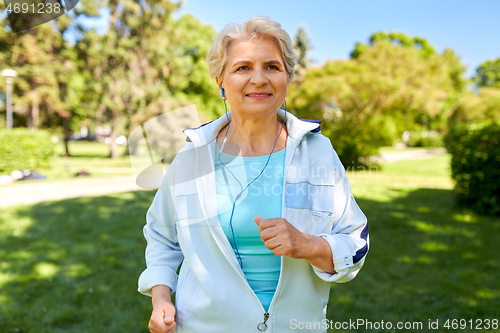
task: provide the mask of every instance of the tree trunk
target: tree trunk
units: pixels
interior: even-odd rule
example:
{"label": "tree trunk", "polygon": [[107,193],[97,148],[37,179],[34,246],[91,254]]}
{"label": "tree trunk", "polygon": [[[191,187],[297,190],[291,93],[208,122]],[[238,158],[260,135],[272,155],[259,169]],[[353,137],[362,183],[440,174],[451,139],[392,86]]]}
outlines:
{"label": "tree trunk", "polygon": [[117,130],[118,116],[118,112],[115,110],[112,111],[112,116],[111,127],[112,131],[110,137],[111,140],[110,145],[110,153],[109,157],[113,158],[117,158],[118,156],[118,152],[117,148],[116,139],[118,135]]}
{"label": "tree trunk", "polygon": [[64,135],[65,153],[64,157],[65,156],[67,157],[71,156],[69,152],[69,148],[68,145],[70,138],[69,119],[69,118],[64,117],[63,119]]}
{"label": "tree trunk", "polygon": [[38,129],[39,125],[39,102],[34,100],[33,99],[32,106],[32,113],[31,111],[32,117],[32,121],[31,125],[32,125],[31,129],[34,130]]}

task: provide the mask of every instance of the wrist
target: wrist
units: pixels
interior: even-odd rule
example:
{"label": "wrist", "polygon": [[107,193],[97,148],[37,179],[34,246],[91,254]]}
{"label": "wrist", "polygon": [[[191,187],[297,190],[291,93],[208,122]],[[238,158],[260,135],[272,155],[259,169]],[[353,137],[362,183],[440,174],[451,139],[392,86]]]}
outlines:
{"label": "wrist", "polygon": [[168,286],[162,285],[155,285],[152,289],[152,302],[154,307],[156,304],[165,302],[172,303],[171,298],[171,290]]}
{"label": "wrist", "polygon": [[321,242],[322,237],[315,236],[310,234],[304,233],[303,235],[305,240],[304,242],[304,246],[302,246],[302,252],[300,258],[304,259],[310,262],[315,260],[319,257],[321,252],[321,248],[319,242]]}

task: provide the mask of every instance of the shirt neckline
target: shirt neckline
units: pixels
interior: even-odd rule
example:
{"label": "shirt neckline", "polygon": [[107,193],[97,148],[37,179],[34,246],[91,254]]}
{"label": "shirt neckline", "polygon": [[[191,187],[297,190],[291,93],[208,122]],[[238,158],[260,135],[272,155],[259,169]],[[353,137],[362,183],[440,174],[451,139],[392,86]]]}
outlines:
{"label": "shirt neckline", "polygon": [[[221,153],[217,143],[216,142],[216,147],[215,153],[217,157],[220,153],[221,157],[224,156],[229,159],[241,159],[245,161],[253,161],[266,160],[269,158],[269,154],[265,155],[257,156],[247,156],[233,155],[225,153],[223,150]],[[278,151],[273,152],[271,155],[271,159],[276,158],[283,157],[286,151],[286,147],[284,147],[284,148]]]}

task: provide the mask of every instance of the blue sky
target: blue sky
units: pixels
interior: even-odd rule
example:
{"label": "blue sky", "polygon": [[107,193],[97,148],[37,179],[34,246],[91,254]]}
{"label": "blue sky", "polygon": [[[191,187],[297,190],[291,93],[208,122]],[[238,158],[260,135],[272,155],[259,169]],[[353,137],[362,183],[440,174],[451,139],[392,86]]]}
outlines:
{"label": "blue sky", "polygon": [[239,22],[256,15],[266,15],[281,23],[283,28],[293,37],[301,24],[305,24],[314,47],[310,54],[310,58],[317,60],[316,65],[321,65],[328,59],[347,59],[356,42],[365,42],[372,33],[378,31],[401,31],[411,36],[425,37],[440,53],[447,47],[454,49],[468,67],[467,76],[473,75],[477,66],[485,60],[500,58],[500,0],[488,0],[469,1],[461,0],[413,0],[333,0],[329,1],[309,0],[305,1],[263,0],[242,1],[228,0],[187,0],[185,4],[175,16],[185,13],[190,13],[204,23],[213,25],[218,31],[226,24],[234,21]]}
{"label": "blue sky", "polygon": [[[468,67],[467,76],[474,76],[476,67],[484,60],[500,58],[500,0],[436,0],[432,1],[426,0],[309,0],[305,1],[289,0],[254,0],[250,1],[222,0],[186,0],[184,6],[173,15],[177,18],[186,13],[190,13],[204,23],[213,25],[218,31],[229,22],[241,22],[255,15],[266,15],[281,23],[284,29],[293,37],[301,24],[305,24],[313,46],[309,57],[316,61],[314,65],[323,65],[327,59],[347,59],[356,42],[365,42],[372,33],[379,31],[400,31],[412,36],[424,37],[441,52],[448,47],[454,49]],[[88,20],[88,26],[94,26],[103,34],[107,28],[104,20]],[[103,16],[109,15],[107,11],[103,11]]]}

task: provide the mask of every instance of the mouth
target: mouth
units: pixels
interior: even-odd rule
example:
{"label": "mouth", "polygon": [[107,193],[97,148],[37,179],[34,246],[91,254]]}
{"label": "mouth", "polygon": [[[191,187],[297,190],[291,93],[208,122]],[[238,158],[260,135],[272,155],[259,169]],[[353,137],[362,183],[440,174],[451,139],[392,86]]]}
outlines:
{"label": "mouth", "polygon": [[249,97],[255,99],[264,99],[269,97],[273,95],[269,93],[249,93],[251,94],[247,94],[244,96]]}

